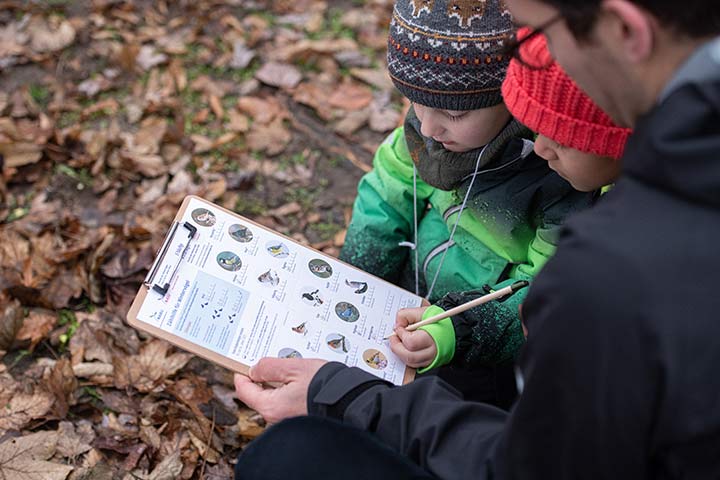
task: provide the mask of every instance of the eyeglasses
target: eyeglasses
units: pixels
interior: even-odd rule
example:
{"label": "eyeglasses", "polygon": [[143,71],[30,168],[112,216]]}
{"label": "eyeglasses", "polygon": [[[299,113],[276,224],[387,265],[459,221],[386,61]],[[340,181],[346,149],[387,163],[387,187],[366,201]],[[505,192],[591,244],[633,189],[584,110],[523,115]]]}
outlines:
{"label": "eyeglasses", "polygon": [[536,37],[543,34],[550,26],[564,18],[563,14],[557,14],[536,28],[525,27],[524,30],[528,33],[519,40],[517,35],[506,41],[503,53],[507,56],[516,60],[526,67],[536,70],[544,69],[550,66],[554,61],[550,55],[544,56],[546,58],[533,58],[528,56],[526,51],[524,54],[523,44]]}

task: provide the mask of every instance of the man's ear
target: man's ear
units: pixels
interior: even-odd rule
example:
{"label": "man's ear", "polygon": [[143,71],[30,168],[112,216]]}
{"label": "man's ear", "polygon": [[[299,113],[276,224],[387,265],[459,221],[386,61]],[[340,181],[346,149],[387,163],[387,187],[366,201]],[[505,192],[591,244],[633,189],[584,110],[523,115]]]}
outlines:
{"label": "man's ear", "polygon": [[603,0],[602,5],[602,10],[608,21],[604,34],[613,35],[612,39],[618,48],[621,49],[627,60],[633,63],[644,61],[650,57],[653,49],[654,33],[653,27],[654,17],[646,10],[632,1],[626,0]]}

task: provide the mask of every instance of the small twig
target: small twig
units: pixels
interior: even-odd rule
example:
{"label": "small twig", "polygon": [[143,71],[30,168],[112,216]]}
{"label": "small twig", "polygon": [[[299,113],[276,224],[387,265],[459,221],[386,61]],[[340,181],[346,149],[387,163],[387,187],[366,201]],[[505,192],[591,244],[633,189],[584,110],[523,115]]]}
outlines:
{"label": "small twig", "polygon": [[208,438],[206,442],[206,451],[203,457],[203,461],[199,477],[202,480],[203,478],[204,472],[207,462],[207,458],[208,450],[211,448],[210,443],[212,439],[212,435],[214,430],[216,418],[215,412],[216,412],[215,406],[213,406],[212,413],[212,422],[211,427],[209,430]]}
{"label": "small twig", "polygon": [[[346,158],[354,165],[364,172],[369,172],[373,167],[360,160],[343,139],[333,132],[319,125],[311,116],[306,114],[293,102],[287,99],[285,103],[290,116],[290,120],[294,128],[309,137],[316,145],[327,153],[341,156]],[[344,147],[336,145],[340,143],[344,144]]]}

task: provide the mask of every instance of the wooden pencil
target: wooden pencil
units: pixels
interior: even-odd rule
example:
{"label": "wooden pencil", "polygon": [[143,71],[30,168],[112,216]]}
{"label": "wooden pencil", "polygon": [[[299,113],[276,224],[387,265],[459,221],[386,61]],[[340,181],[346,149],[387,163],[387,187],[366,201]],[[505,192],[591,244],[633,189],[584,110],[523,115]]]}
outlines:
{"label": "wooden pencil", "polygon": [[[528,286],[529,282],[522,280],[503,288],[460,305],[421,321],[407,326],[406,331],[413,331],[423,326],[431,324],[460,313],[472,308],[494,300],[499,299],[512,294]],[[384,339],[386,340],[397,334],[394,332]]]}

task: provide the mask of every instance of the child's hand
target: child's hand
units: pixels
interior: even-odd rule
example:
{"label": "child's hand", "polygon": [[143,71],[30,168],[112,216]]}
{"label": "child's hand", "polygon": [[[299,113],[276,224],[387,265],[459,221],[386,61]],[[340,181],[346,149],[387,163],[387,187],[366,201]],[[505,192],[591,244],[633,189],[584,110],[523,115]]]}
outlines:
{"label": "child's hand", "polygon": [[409,366],[413,368],[421,368],[431,364],[437,353],[437,348],[433,339],[428,333],[422,330],[411,331],[407,331],[406,328],[409,324],[419,322],[422,318],[423,313],[428,307],[421,307],[419,308],[402,309],[398,312],[396,320],[395,336],[390,337],[390,346],[392,351]]}

